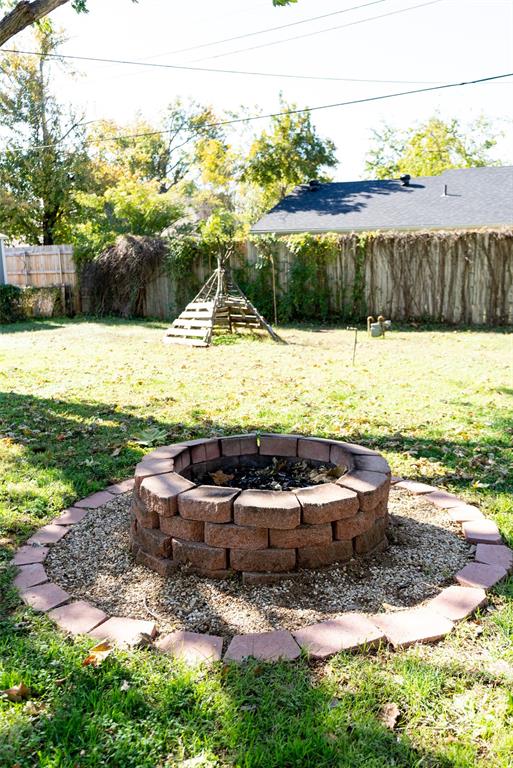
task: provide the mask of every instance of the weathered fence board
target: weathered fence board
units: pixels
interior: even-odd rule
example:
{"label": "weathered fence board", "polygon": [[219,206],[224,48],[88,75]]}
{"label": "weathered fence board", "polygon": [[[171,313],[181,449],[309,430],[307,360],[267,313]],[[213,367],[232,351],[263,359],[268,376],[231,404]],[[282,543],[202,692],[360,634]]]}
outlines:
{"label": "weathered fence board", "polygon": [[[426,320],[459,324],[513,324],[513,229],[467,231],[383,233],[374,233],[366,238],[363,250],[359,244],[359,234],[340,235],[337,251],[322,267],[328,290],[329,315],[334,318],[347,318],[355,315],[355,296],[362,293],[356,312],[357,316],[384,314],[397,320]],[[277,290],[283,296],[287,291],[294,257],[282,243],[275,258]],[[255,263],[258,251],[253,245],[249,247],[248,262]],[[361,267],[363,279],[358,287],[358,260],[363,260]],[[306,284],[304,289],[315,289]]]}
{"label": "weathered fence board", "polygon": [[62,285],[63,284],[75,287],[77,283],[77,276],[73,256],[73,249],[71,245],[56,245],[52,246],[27,246],[5,247],[5,253],[7,272],[7,279],[10,284],[21,286],[36,286],[41,287]]}

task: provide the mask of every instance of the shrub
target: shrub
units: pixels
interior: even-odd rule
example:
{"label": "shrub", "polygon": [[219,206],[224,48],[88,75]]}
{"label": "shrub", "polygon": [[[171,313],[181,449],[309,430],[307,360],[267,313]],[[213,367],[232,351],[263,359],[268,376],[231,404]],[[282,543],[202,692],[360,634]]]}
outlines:
{"label": "shrub", "polygon": [[22,295],[22,291],[19,287],[12,285],[0,285],[0,323],[11,323],[16,321],[22,319],[24,315],[21,301]]}

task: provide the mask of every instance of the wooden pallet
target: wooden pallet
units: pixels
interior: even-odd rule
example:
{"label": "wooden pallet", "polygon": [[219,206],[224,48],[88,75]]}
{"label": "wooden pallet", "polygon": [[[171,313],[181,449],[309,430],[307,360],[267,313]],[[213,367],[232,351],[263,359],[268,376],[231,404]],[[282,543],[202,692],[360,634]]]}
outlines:
{"label": "wooden pallet", "polygon": [[229,269],[225,267],[222,260],[218,260],[218,267],[196,296],[166,331],[164,339],[166,343],[205,347],[210,345],[214,330],[229,331],[244,329],[252,331],[264,330],[277,342],[284,342],[259,313],[232,278]]}

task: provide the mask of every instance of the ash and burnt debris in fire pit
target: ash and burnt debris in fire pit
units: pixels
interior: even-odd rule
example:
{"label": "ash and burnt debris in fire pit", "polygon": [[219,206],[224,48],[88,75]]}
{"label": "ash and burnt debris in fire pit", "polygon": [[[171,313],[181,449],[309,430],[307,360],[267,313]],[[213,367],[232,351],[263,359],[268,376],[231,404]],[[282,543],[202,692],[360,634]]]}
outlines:
{"label": "ash and burnt debris in fire pit", "polygon": [[347,466],[338,466],[328,463],[319,463],[315,465],[304,460],[290,459],[273,457],[271,461],[263,466],[256,466],[252,463],[241,462],[230,467],[224,467],[212,472],[205,473],[196,481],[201,484],[216,485],[243,489],[286,491],[309,486],[332,482],[347,472]]}

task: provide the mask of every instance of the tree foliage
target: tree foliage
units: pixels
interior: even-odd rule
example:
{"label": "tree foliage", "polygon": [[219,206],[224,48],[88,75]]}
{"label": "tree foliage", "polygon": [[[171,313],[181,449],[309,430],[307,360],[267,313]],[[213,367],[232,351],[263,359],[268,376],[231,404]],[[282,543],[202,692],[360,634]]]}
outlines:
{"label": "tree foliage", "polygon": [[0,227],[12,237],[34,243],[51,244],[66,236],[66,223],[74,208],[74,189],[87,186],[88,162],[80,120],[72,111],[59,104],[50,87],[47,54],[52,52],[59,41],[48,27],[42,25],[36,36],[42,56],[38,58],[17,54],[10,54],[5,57],[0,75],[0,126],[2,130],[0,161],[0,186],[1,190]]}
{"label": "tree foliage", "polygon": [[319,136],[313,124],[309,112],[289,113],[297,108],[295,104],[289,105],[282,101],[280,112],[290,112],[271,118],[270,131],[264,130],[253,142],[250,148],[247,162],[242,173],[242,180],[258,186],[264,191],[263,208],[275,204],[281,197],[291,191],[294,186],[314,178],[329,180],[322,169],[335,167],[338,163],[335,154],[336,147],[330,139],[324,139]]}
{"label": "tree foliage", "polygon": [[373,131],[372,146],[367,156],[366,169],[368,174],[380,179],[397,177],[406,173],[416,177],[438,175],[447,169],[494,165],[488,152],[497,144],[497,135],[488,121],[482,117],[473,123],[465,130],[457,119],[445,121],[436,115],[425,122],[403,132],[385,124],[381,130]]}

